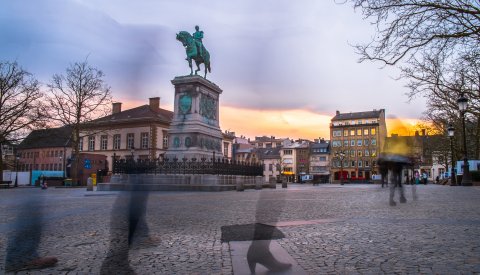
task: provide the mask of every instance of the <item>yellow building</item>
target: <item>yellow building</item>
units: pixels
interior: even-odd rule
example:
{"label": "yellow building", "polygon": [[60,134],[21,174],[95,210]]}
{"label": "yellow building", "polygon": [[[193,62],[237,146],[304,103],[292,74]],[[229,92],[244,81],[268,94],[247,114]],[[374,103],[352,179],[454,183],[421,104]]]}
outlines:
{"label": "yellow building", "polygon": [[379,174],[378,167],[376,161],[378,155],[382,150],[387,134],[385,119],[385,109],[371,111],[348,113],[341,113],[337,111],[335,117],[332,118],[330,126],[331,154],[331,173],[333,182],[348,181],[370,181],[373,175]]}

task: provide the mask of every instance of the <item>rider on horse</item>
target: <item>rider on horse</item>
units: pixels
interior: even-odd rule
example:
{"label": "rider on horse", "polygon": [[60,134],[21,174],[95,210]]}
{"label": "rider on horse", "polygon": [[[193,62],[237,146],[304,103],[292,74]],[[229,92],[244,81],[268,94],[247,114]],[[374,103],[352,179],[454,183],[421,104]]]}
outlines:
{"label": "rider on horse", "polygon": [[203,37],[203,31],[199,31],[199,26],[197,25],[196,24],[195,29],[196,30],[192,35],[196,43],[199,54],[199,55],[203,57],[203,45],[202,41]]}

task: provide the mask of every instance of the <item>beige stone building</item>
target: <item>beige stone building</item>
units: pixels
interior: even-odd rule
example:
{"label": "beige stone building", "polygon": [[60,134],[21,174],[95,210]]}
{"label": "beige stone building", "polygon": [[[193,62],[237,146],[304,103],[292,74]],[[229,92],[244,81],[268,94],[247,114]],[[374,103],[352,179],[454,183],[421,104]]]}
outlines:
{"label": "beige stone building", "polygon": [[338,182],[341,180],[358,181],[370,181],[373,175],[379,174],[378,166],[376,162],[378,155],[382,150],[387,136],[387,132],[385,118],[385,109],[371,111],[348,113],[341,113],[337,111],[335,116],[331,119],[330,130],[331,161],[331,173],[333,182]]}
{"label": "beige stone building", "polygon": [[312,175],[314,182],[319,183],[328,183],[330,180],[330,142],[323,139],[316,139],[314,142],[310,143],[310,175]]}
{"label": "beige stone building", "polygon": [[281,168],[283,179],[289,182],[300,182],[299,178],[303,175],[307,175],[309,172],[309,141],[304,140],[300,140],[286,145],[280,150],[281,164]]}
{"label": "beige stone building", "polygon": [[121,103],[113,103],[112,114],[92,121],[83,125],[79,145],[81,152],[85,152],[104,155],[107,157],[109,171],[112,169],[112,160],[114,155],[118,158],[131,158],[140,159],[157,158],[165,153],[168,147],[168,131],[173,114],[171,111],[160,108],[160,97],[149,98],[149,104],[144,105],[123,111],[121,109]]}

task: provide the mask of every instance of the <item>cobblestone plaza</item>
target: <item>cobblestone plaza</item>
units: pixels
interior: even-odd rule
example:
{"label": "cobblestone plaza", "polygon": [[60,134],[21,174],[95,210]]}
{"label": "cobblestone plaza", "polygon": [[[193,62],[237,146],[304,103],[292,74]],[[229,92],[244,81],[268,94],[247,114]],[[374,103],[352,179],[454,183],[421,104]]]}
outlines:
{"label": "cobblestone plaza", "polygon": [[[249,268],[237,269],[233,262],[232,243],[222,239],[222,227],[260,223],[274,225],[284,236],[274,241],[294,260],[297,268],[308,274],[380,274],[384,273],[415,274],[463,274],[480,273],[480,187],[455,187],[432,185],[416,186],[417,200],[413,200],[412,186],[406,186],[407,203],[389,207],[389,190],[378,185],[330,185],[291,185],[287,188],[220,192],[150,192],[148,200],[146,214],[150,237],[154,243],[132,245],[129,254],[130,267],[138,274],[241,274]],[[49,269],[22,271],[17,274],[98,274],[109,247],[112,209],[121,192],[87,192],[83,189],[50,188],[46,191],[35,188],[15,188],[0,191],[0,273],[4,273],[8,239],[19,224],[28,228],[30,219],[18,216],[18,209],[31,202],[28,198],[34,196],[42,199],[39,204],[30,206],[32,213],[41,213],[43,225],[39,251],[40,256],[54,256],[58,258],[57,265]]]}

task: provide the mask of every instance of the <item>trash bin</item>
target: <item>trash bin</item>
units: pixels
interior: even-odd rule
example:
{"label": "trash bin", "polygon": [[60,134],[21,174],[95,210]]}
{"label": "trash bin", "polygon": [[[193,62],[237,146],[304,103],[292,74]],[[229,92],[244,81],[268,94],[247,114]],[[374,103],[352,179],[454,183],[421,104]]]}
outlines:
{"label": "trash bin", "polygon": [[64,179],[64,186],[72,186],[72,179]]}

